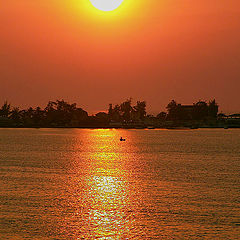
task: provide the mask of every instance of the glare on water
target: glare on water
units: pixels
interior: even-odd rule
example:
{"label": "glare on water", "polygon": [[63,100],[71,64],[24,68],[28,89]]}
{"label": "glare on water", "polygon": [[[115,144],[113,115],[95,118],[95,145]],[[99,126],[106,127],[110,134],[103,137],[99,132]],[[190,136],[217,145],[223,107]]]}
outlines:
{"label": "glare on water", "polygon": [[86,157],[89,161],[89,164],[86,170],[87,172],[84,179],[86,191],[84,198],[84,207],[85,211],[83,221],[86,229],[91,229],[91,231],[84,234],[84,238],[93,237],[107,237],[113,239],[117,237],[123,236],[131,229],[131,223],[128,218],[128,213],[131,208],[128,195],[128,182],[126,178],[126,172],[124,169],[124,164],[125,154],[123,153],[115,152],[115,149],[121,147],[119,143],[119,135],[117,131],[109,130],[94,130],[96,131],[91,131],[87,137],[87,141],[89,141],[89,151]]}
{"label": "glare on water", "polygon": [[[0,129],[0,158],[1,162],[0,177],[1,184],[0,207],[1,222],[0,227],[0,239],[7,239],[237,239],[239,231],[239,203],[240,130],[193,130],[185,131],[149,130],[117,130],[103,129],[99,130],[57,129]],[[125,142],[120,141],[121,137],[126,138]]]}

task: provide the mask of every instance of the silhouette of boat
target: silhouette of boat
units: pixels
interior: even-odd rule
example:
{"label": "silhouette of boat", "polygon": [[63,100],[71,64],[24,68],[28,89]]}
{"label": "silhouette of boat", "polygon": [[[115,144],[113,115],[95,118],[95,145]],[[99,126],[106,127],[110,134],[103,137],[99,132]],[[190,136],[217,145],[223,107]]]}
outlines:
{"label": "silhouette of boat", "polygon": [[125,141],[127,140],[121,137],[120,140],[121,141]]}

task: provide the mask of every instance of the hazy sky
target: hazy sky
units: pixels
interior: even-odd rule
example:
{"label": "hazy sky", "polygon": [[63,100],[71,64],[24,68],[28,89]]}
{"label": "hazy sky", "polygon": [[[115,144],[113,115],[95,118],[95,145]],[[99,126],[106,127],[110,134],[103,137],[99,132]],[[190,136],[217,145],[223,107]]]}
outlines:
{"label": "hazy sky", "polygon": [[148,111],[154,113],[162,111],[170,100],[174,99],[178,102],[185,104],[190,104],[199,100],[208,100],[215,97],[223,112],[240,112],[240,0],[125,0],[123,5],[115,12],[104,14],[94,9],[88,0],[0,0],[0,104],[6,99],[14,105],[22,107],[37,106],[45,106],[48,100],[64,99],[71,102],[75,102],[90,113],[107,109],[109,103],[117,103],[131,97],[135,100],[146,100],[149,106]]}

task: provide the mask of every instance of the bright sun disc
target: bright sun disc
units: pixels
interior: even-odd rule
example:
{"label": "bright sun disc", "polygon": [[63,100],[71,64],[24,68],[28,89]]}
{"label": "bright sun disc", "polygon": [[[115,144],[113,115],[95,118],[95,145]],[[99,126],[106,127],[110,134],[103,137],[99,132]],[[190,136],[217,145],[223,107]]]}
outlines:
{"label": "bright sun disc", "polygon": [[90,0],[93,6],[98,9],[102,11],[112,11],[116,9],[122,4],[123,0]]}

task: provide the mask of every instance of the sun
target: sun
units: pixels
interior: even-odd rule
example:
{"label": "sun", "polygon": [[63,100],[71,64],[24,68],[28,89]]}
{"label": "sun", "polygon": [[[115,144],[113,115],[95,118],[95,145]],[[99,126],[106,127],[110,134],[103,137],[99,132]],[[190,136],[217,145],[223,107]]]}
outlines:
{"label": "sun", "polygon": [[98,9],[102,11],[112,11],[116,9],[122,4],[123,0],[90,0],[93,6]]}

